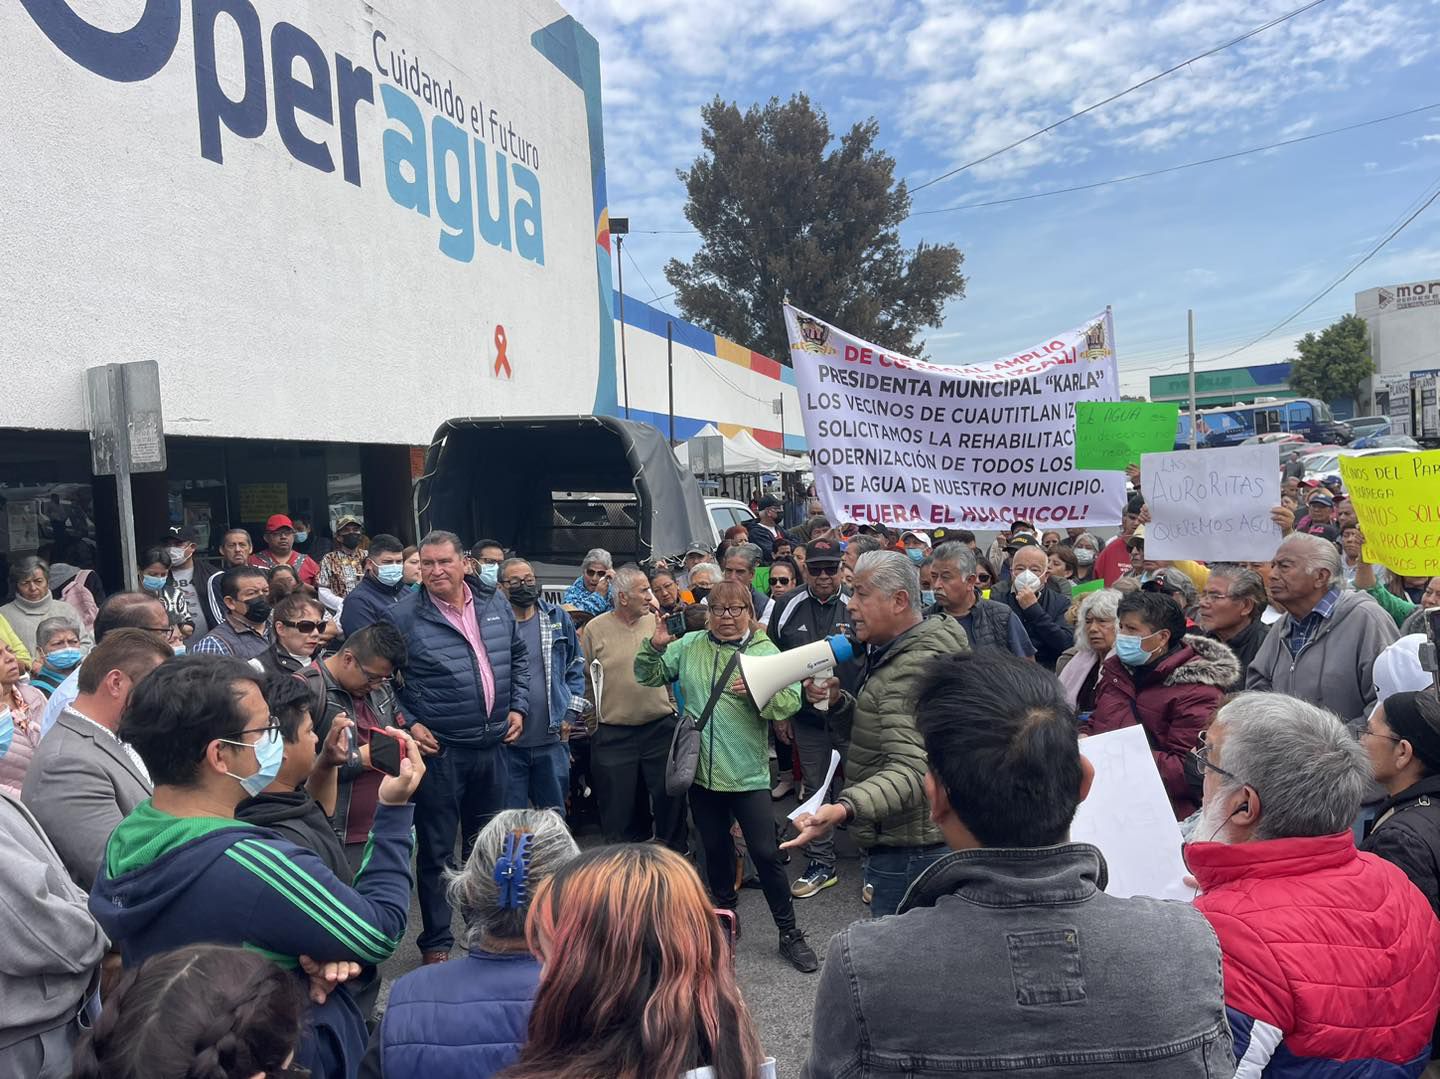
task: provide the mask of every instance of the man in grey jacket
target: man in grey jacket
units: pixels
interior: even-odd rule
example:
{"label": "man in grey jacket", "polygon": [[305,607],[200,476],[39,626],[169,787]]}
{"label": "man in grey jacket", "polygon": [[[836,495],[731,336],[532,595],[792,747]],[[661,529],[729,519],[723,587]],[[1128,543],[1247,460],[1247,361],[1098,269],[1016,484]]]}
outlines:
{"label": "man in grey jacket", "polygon": [[[1203,916],[1185,904],[1106,895],[1106,862],[1096,847],[1067,841],[1071,820],[1095,773],[1079,752],[1072,714],[1057,678],[1034,664],[988,649],[931,659],[917,695],[916,718],[927,752],[930,814],[952,851],[929,867],[911,886],[896,917],[856,923],[833,938],[817,993],[806,1079],[864,1075],[872,1079],[935,1079],[957,1075],[1074,1077],[1078,1079],[1198,1079],[1234,1073],[1232,1041],[1223,1001],[1219,947]],[[941,992],[964,968],[964,992]]]}
{"label": "man in grey jacket", "polygon": [[36,820],[16,798],[0,790],[0,908],[7,931],[0,935],[0,1070],[0,1079],[62,1079],[69,1076],[71,1053],[98,982],[99,965],[107,946],[106,938],[87,907],[87,895],[71,881],[61,860]]}
{"label": "man in grey jacket", "polygon": [[1267,584],[1271,600],[1286,613],[1271,629],[1248,667],[1246,689],[1278,692],[1315,704],[1339,715],[1353,730],[1360,728],[1377,700],[1372,671],[1375,658],[1399,637],[1394,620],[1367,593],[1344,591],[1339,549],[1317,536],[1294,534],[1281,543],[1272,562]]}

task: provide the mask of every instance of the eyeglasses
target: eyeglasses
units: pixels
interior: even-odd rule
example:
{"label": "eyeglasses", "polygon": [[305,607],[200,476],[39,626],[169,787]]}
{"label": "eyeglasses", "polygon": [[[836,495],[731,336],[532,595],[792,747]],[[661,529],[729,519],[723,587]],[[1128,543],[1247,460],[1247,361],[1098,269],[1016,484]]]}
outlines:
{"label": "eyeglasses", "polygon": [[817,565],[812,563],[807,566],[808,572],[813,576],[834,576],[840,572],[840,566],[837,564],[823,564]]}
{"label": "eyeglasses", "polygon": [[744,606],[732,606],[722,607],[710,606],[710,611],[720,617],[724,617],[735,618],[748,613],[748,608]]}
{"label": "eyeglasses", "polygon": [[586,568],[584,571],[584,576],[594,578],[600,578],[605,576],[607,571],[603,569],[593,569]]}
{"label": "eyeglasses", "polygon": [[502,583],[507,589],[519,586],[535,586],[538,580],[531,575],[530,577],[504,580]]}
{"label": "eyeglasses", "polygon": [[297,621],[281,620],[281,624],[305,634],[309,634],[323,632],[328,625],[328,621],[301,620]]}
{"label": "eyeglasses", "polygon": [[1200,601],[1209,600],[1213,601],[1234,598],[1228,591],[1215,592],[1208,589],[1200,593]]}
{"label": "eyeglasses", "polygon": [[1369,736],[1370,737],[1378,737],[1398,744],[1405,739],[1396,736],[1383,734],[1372,729],[1367,722],[1366,726],[1357,733],[1357,738]]}
{"label": "eyeglasses", "polygon": [[1209,755],[1213,747],[1208,740],[1208,730],[1199,732],[1197,745],[1191,749],[1191,754],[1202,768],[1211,770],[1230,779],[1235,782],[1243,782],[1235,774],[1215,764],[1209,760]]}
{"label": "eyeglasses", "polygon": [[357,660],[356,664],[360,671],[366,678],[369,684],[377,686],[382,685],[390,681],[392,676],[378,674],[367,669]]}
{"label": "eyeglasses", "polygon": [[241,745],[247,747],[251,747],[253,743],[246,743],[241,740],[244,735],[254,733],[265,735],[272,731],[281,732],[281,724],[277,717],[272,714],[269,718],[269,723],[262,727],[245,728],[238,732],[234,736],[217,740],[231,744]]}

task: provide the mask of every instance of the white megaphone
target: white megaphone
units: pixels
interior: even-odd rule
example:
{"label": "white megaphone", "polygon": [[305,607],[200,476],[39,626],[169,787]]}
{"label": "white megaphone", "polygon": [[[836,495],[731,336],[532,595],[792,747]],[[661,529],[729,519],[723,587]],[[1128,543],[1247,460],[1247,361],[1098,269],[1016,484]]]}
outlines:
{"label": "white megaphone", "polygon": [[[855,654],[854,645],[846,635],[838,634],[828,638],[775,655],[753,656],[742,653],[738,659],[742,677],[757,708],[763,709],[785,687],[802,680],[828,676],[837,665],[853,658]],[[828,710],[828,702],[823,701],[812,706],[821,711]]]}

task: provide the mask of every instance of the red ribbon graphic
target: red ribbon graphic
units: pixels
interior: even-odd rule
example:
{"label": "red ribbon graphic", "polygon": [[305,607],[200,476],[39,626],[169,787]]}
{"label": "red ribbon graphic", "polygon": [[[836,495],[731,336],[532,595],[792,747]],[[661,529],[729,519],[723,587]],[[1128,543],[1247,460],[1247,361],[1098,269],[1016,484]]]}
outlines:
{"label": "red ribbon graphic", "polygon": [[514,376],[506,353],[507,339],[503,325],[497,324],[494,334],[494,341],[497,351],[497,355],[494,366],[494,373],[500,377],[502,366],[504,370],[504,377],[509,378]]}

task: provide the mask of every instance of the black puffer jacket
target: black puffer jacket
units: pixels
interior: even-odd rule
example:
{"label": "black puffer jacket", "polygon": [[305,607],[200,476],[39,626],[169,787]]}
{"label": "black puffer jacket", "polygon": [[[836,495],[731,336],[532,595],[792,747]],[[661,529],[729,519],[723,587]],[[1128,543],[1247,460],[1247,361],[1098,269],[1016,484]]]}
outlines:
{"label": "black puffer jacket", "polygon": [[1360,848],[1377,855],[1398,866],[1425,896],[1440,917],[1440,775],[1430,775],[1383,802],[1375,822]]}

